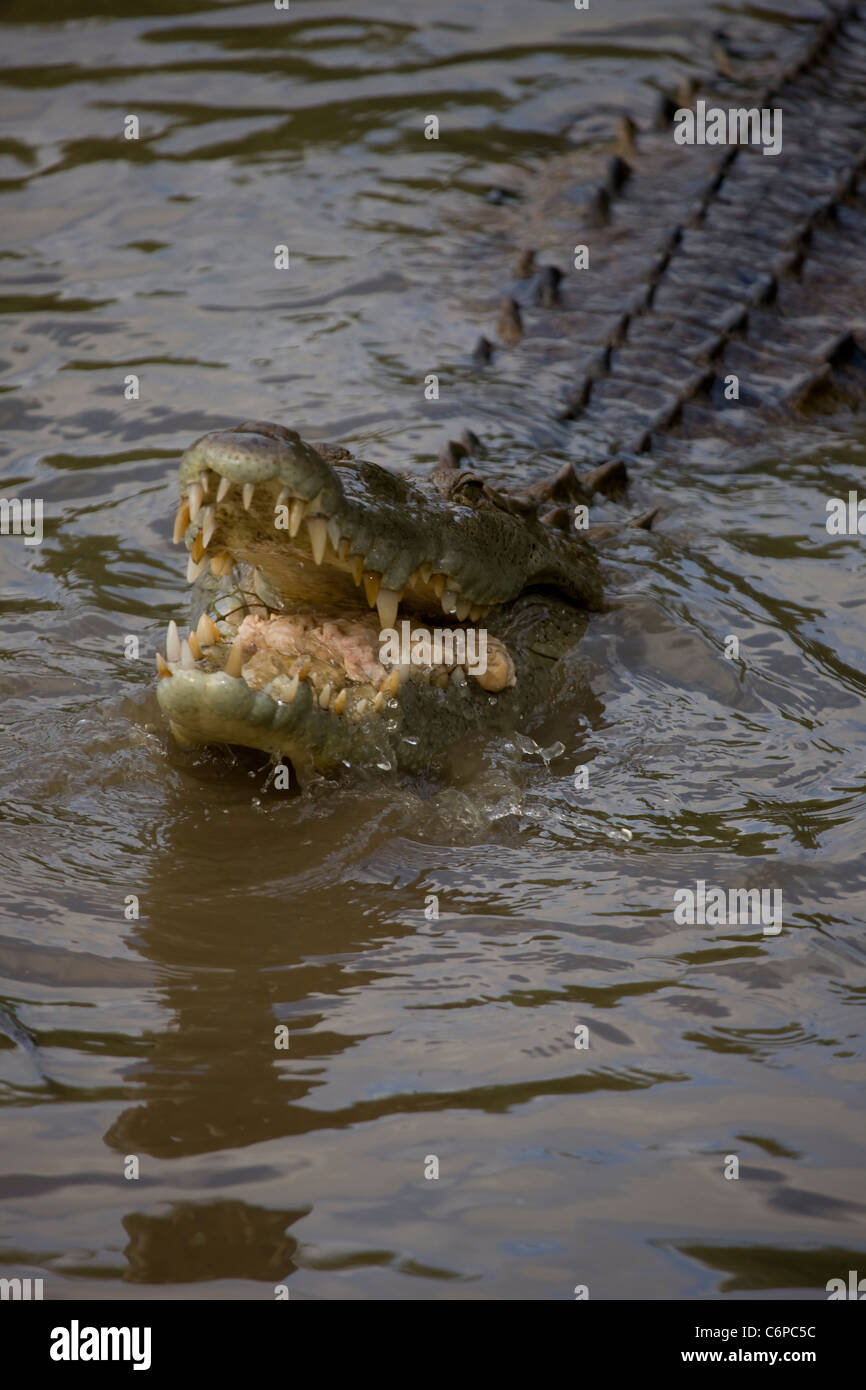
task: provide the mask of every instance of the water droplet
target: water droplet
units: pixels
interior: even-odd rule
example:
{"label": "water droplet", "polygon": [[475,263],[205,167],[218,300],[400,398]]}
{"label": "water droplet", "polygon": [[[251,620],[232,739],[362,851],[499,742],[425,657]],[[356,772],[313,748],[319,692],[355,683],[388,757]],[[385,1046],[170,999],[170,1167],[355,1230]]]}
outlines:
{"label": "water droplet", "polygon": [[561,755],[565,750],[565,745],[558,741],[546,749],[539,749],[542,758],[548,767],[553,760]]}
{"label": "water droplet", "polygon": [[527,756],[533,756],[541,751],[539,745],[530,737],[517,732],[514,735],[515,742],[520,750]]}

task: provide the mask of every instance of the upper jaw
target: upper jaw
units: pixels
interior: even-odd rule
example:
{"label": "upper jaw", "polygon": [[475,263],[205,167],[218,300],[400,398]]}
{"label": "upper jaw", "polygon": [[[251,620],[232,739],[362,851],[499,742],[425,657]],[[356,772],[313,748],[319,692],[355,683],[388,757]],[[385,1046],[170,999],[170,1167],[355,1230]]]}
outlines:
{"label": "upper jaw", "polygon": [[594,562],[582,542],[550,532],[533,517],[515,516],[491,506],[474,506],[445,501],[439,494],[331,446],[311,447],[293,430],[256,421],[204,435],[183,456],[180,472],[182,500],[174,535],[191,539],[190,577],[196,578],[209,558],[214,573],[226,573],[231,559],[244,561],[263,570],[275,591],[292,587],[291,570],[306,561],[305,583],[321,594],[324,575],[315,580],[308,559],[318,567],[327,558],[329,578],[344,598],[352,591],[338,576],[350,576],[353,589],[364,590],[370,607],[378,603],[383,626],[391,627],[401,601],[418,613],[444,614],[452,621],[477,620],[487,608],[510,602],[528,585],[552,584],[581,605],[597,607],[602,596]]}
{"label": "upper jaw", "polygon": [[446,518],[454,520],[454,510],[415,486],[371,464],[349,462],[346,451],[324,447],[340,462],[332,463],[293,431],[261,422],[203,435],[182,457],[179,482],[183,496],[175,524],[175,540],[186,537],[191,553],[187,576],[192,582],[208,565],[217,577],[227,574],[239,560],[258,569],[270,592],[290,602],[377,607],[383,627],[393,627],[401,602],[416,613],[445,614],[449,621],[477,620],[493,604],[510,597],[503,585],[491,580],[490,565],[470,563],[453,543],[443,551],[435,542]]}

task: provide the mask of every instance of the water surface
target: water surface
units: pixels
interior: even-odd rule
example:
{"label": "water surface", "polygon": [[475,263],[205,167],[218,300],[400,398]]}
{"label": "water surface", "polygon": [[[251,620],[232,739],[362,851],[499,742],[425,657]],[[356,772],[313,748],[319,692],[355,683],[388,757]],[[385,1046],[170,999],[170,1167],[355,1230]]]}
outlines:
{"label": "water surface", "polygon": [[[441,780],[320,784],[295,797],[273,790],[262,762],[175,749],[157,717],[152,658],[184,602],[184,558],[169,544],[178,454],[204,429],[269,417],[392,466],[427,468],[441,441],[468,424],[488,439],[497,468],[512,476],[569,458],[568,443],[532,390],[486,393],[467,363],[472,342],[489,327],[497,247],[484,239],[488,189],[575,143],[592,147],[622,111],[646,122],[658,91],[706,68],[710,31],[721,22],[735,36],[746,6],[624,0],[580,16],[559,0],[397,3],[202,4],[54,2],[44,20],[23,2],[6,5],[2,31],[3,493],[45,499],[44,544],[2,540],[2,927],[0,931],[0,1274],[43,1276],[48,1297],[271,1298],[278,1282],[302,1299],[570,1298],[579,1283],[595,1298],[824,1297],[825,1281],[864,1264],[864,1013],[866,634],[863,543],[826,536],[824,501],[862,483],[866,429],[861,415],[702,479],[658,458],[641,474],[634,505],[663,504],[659,530],[613,550],[607,567],[614,607],[596,618],[563,675],[561,698],[518,738],[479,745]],[[698,881],[784,891],[785,931],[675,924],[672,894]],[[428,371],[445,382],[439,403],[423,401]],[[290,246],[290,270],[274,272],[273,247]],[[426,114],[439,114],[440,141],[423,140]],[[740,635],[740,660],[722,657],[728,633]],[[127,115],[140,117],[140,140],[121,138]],[[141,378],[140,400],[123,399],[129,373]],[[740,1181],[722,1177],[729,1154],[740,1157]]]}

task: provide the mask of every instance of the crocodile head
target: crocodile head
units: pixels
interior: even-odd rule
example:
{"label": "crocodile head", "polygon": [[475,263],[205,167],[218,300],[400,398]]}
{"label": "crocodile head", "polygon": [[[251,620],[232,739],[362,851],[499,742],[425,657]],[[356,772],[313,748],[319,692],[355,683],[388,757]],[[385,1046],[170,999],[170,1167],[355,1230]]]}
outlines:
{"label": "crocodile head", "polygon": [[295,432],[270,423],[249,422],[202,436],[182,457],[175,537],[189,548],[188,579],[197,583],[199,621],[183,641],[172,622],[165,657],[159,656],[158,700],[176,738],[185,745],[240,744],[288,757],[299,772],[348,765],[418,768],[428,766],[461,735],[521,711],[534,680],[530,656],[534,624],[519,617],[527,593],[552,593],[576,612],[600,605],[601,588],[593,552],[584,540],[544,525],[534,498],[498,495],[477,477],[457,471],[422,482],[408,480],[334,446],[308,444]]}

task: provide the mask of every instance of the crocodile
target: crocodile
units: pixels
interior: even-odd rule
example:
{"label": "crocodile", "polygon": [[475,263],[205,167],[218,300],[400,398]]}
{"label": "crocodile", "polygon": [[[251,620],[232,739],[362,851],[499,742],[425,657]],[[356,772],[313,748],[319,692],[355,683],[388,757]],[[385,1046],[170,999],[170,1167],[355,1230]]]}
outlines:
{"label": "crocodile", "polygon": [[[338,446],[312,446],[295,431],[267,422],[254,421],[205,435],[185,453],[180,473],[184,496],[176,521],[177,536],[193,531],[187,577],[225,585],[185,639],[170,625],[165,659],[160,655],[159,701],[181,743],[247,745],[287,756],[298,774],[346,765],[420,770],[432,764],[431,751],[496,722],[513,725],[543,697],[555,659],[580,639],[588,610],[601,606],[602,588],[596,556],[588,541],[544,524],[541,500],[502,493],[466,469],[443,469],[435,481],[405,479]],[[380,634],[395,631],[408,623],[409,660],[382,658]],[[486,660],[471,663],[454,638],[474,625],[486,636]],[[581,485],[588,497],[609,471],[601,468]],[[439,661],[432,638],[440,631]]]}
{"label": "crocodile", "polygon": [[[620,496],[645,457],[664,455],[690,469],[735,468],[737,450],[843,410],[856,412],[866,396],[866,203],[863,198],[866,23],[854,3],[788,25],[782,38],[770,22],[757,53],[758,79],[719,59],[712,89],[720,103],[779,109],[784,115],[783,148],[768,158],[752,145],[681,147],[670,136],[677,105],[663,94],[657,126],[640,132],[629,117],[620,120],[608,160],[599,170],[571,152],[548,160],[533,186],[492,201],[494,239],[514,256],[514,272],[498,302],[495,336],[481,338],[470,358],[479,374],[498,366],[489,399],[531,379],[575,458],[549,477],[496,480],[480,467],[484,449],[471,430],[445,445],[429,478],[398,475],[333,444],[311,443],[285,426],[257,420],[205,433],[183,454],[174,537],[190,549],[187,578],[196,585],[197,621],[184,639],[173,622],[158,662],[158,701],[179,743],[245,745],[290,761],[300,779],[346,766],[429,771],[467,735],[517,728],[549,701],[558,668],[605,602],[598,553],[612,528],[586,524],[597,493]],[[592,253],[590,276],[539,262],[540,255],[581,239]],[[486,639],[486,661],[467,660],[472,635]],[[400,629],[402,650],[382,644]],[[629,523],[646,530],[652,510]]]}

